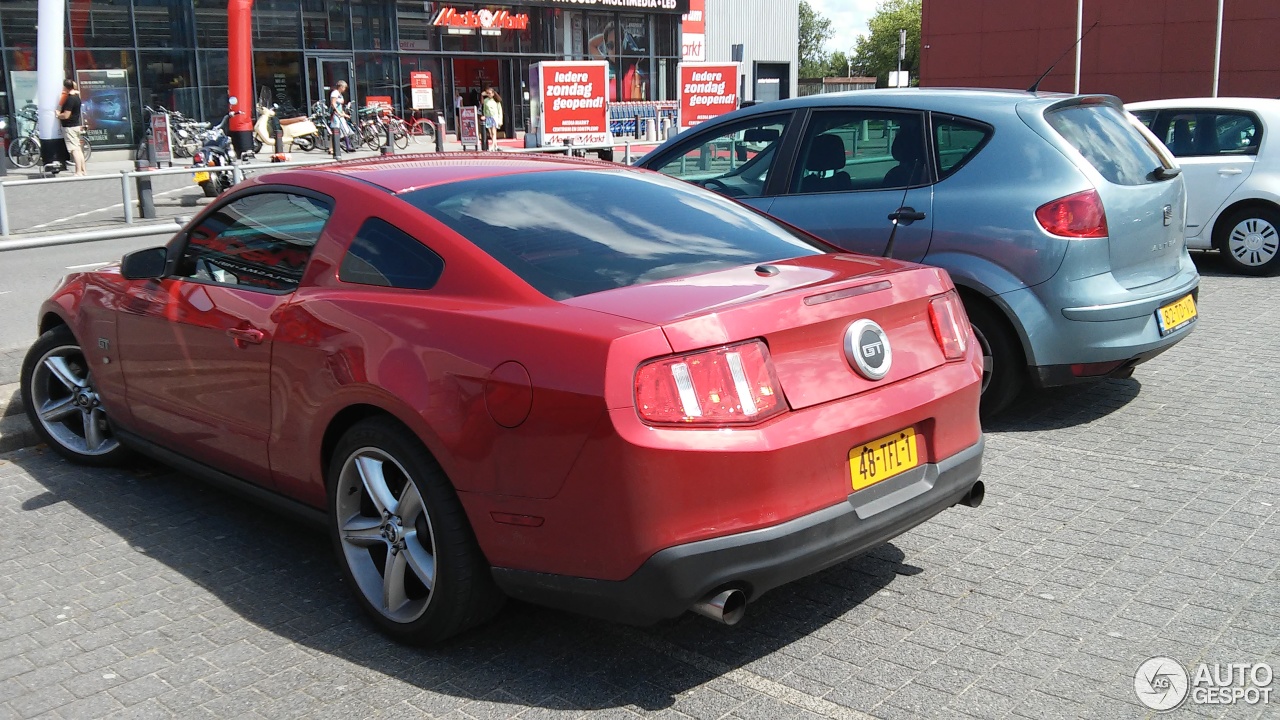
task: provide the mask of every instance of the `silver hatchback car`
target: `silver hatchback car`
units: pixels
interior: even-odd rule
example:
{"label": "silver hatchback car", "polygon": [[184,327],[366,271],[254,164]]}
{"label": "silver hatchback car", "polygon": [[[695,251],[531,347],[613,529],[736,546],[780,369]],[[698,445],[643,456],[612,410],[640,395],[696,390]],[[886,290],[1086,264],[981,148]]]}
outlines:
{"label": "silver hatchback car", "polygon": [[1166,149],[1111,96],[957,89],[873,90],[814,96],[747,107],[682,133],[641,159],[640,165],[723,193],[848,250],[926,263],[947,269],[959,289],[987,361],[981,409],[986,417],[1006,407],[1027,385],[1054,386],[1107,377],[1128,377],[1134,368],[1187,336],[1195,322],[1199,275],[1187,252],[1184,225],[1186,195],[1178,167]]}

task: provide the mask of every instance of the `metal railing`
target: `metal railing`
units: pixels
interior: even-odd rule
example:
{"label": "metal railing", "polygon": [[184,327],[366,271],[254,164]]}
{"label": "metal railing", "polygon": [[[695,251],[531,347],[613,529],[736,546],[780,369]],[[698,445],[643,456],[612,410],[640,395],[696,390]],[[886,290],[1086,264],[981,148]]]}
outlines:
{"label": "metal railing", "polygon": [[632,146],[640,146],[650,149],[658,147],[662,142],[625,140],[620,142],[586,145],[562,145],[544,146],[532,148],[501,148],[499,152],[527,154],[533,153],[552,154],[574,154],[582,152],[597,152],[605,150],[615,153],[618,147],[623,147],[623,155],[622,164],[631,165],[639,158],[633,156]]}

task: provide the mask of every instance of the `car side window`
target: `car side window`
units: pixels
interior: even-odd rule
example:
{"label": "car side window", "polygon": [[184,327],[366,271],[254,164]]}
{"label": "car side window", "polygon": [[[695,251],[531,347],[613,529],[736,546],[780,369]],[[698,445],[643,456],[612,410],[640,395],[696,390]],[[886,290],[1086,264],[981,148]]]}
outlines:
{"label": "car side window", "polygon": [[656,169],[663,174],[693,183],[732,197],[757,197],[762,195],[787,127],[789,114],[756,118],[731,125],[719,132],[705,133],[678,148],[668,161]]}
{"label": "car side window", "polygon": [[443,272],[444,262],[442,258],[416,239],[387,222],[373,216],[362,224],[340,265],[339,280],[350,283],[386,287],[425,290],[434,286]]}
{"label": "car side window", "polygon": [[204,282],[272,292],[287,292],[297,288],[312,251],[331,212],[329,204],[308,196],[283,192],[262,192],[240,197],[224,205],[208,215],[188,235],[185,249],[176,271],[177,275]]}
{"label": "car side window", "polygon": [[805,132],[789,192],[801,194],[904,188],[924,183],[929,176],[931,163],[926,153],[923,116],[918,113],[855,109],[815,112]]}
{"label": "car side window", "polygon": [[1161,113],[1152,129],[1176,157],[1200,157],[1246,155],[1256,154],[1261,138],[1261,128],[1255,117],[1246,113],[1191,111],[1167,111]]}
{"label": "car side window", "polygon": [[976,155],[992,134],[992,129],[988,126],[978,123],[957,118],[940,118],[935,115],[934,130],[934,143],[940,181],[951,175]]}

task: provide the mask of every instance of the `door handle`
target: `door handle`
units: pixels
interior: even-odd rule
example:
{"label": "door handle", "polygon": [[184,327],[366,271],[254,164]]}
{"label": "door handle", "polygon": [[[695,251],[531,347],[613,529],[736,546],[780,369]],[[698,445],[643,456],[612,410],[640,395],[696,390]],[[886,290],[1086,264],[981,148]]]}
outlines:
{"label": "door handle", "polygon": [[265,333],[261,330],[254,328],[233,328],[226,331],[227,335],[232,338],[237,347],[244,347],[245,343],[260,344],[265,340]]}
{"label": "door handle", "polygon": [[915,221],[925,220],[926,213],[918,211],[911,207],[905,206],[886,216],[888,220],[903,224],[909,224]]}
{"label": "door handle", "polygon": [[1218,174],[1225,176],[1239,175],[1243,172],[1240,168],[1223,168],[1218,171]]}

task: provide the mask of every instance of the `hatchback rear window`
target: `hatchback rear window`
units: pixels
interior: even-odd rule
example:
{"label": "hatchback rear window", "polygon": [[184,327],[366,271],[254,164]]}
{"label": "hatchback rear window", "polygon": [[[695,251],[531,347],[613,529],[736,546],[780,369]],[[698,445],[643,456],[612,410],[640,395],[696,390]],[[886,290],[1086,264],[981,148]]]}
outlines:
{"label": "hatchback rear window", "polygon": [[1065,139],[1109,182],[1121,185],[1138,185],[1156,182],[1152,171],[1163,166],[1161,158],[1143,135],[1120,109],[1107,105],[1076,105],[1053,111],[1046,115],[1046,120]]}
{"label": "hatchback rear window", "polygon": [[400,197],[453,229],[548,297],[561,300],[602,291],[749,264],[827,253],[828,248],[715,194],[658,174],[605,170],[574,170],[526,173],[477,179],[408,192]]}

